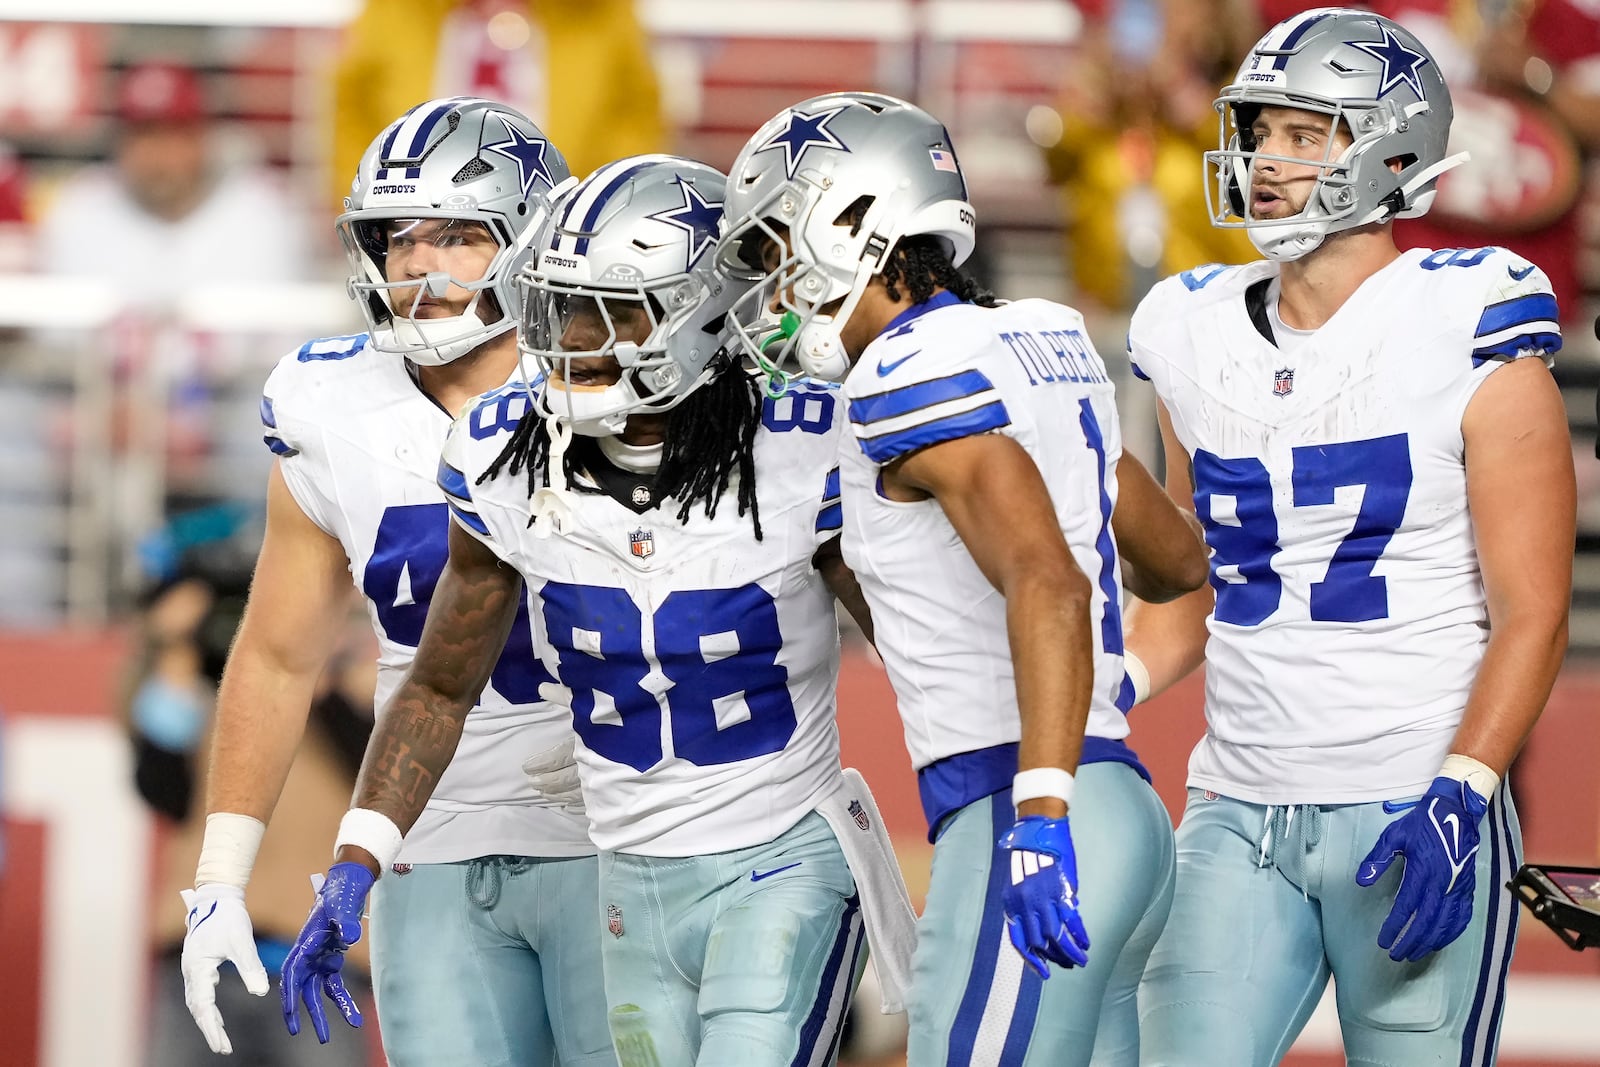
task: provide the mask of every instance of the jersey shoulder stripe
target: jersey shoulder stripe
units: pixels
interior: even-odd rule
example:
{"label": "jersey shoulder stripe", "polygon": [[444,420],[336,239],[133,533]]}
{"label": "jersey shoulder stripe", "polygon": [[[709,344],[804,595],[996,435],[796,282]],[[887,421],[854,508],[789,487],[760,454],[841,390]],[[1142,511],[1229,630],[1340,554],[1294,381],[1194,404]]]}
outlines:
{"label": "jersey shoulder stripe", "polygon": [[1550,293],[1532,293],[1486,305],[1476,326],[1472,356],[1474,366],[1481,366],[1485,361],[1512,359],[1525,352],[1553,353],[1562,347],[1556,297]]}
{"label": "jersey shoulder stripe", "polygon": [[274,455],[285,457],[292,457],[299,454],[299,450],[288,443],[279,435],[276,415],[273,402],[269,396],[263,395],[260,404],[260,417],[265,431],[263,441]]}
{"label": "jersey shoulder stripe", "polygon": [[817,533],[836,533],[842,530],[842,508],[840,496],[840,468],[836,465],[830,471],[825,480],[821,509],[818,513],[815,526]]}
{"label": "jersey shoulder stripe", "polygon": [[469,529],[487,538],[489,529],[473,503],[466,475],[446,460],[441,458],[437,475],[438,485],[446,497],[446,502],[453,517]]}
{"label": "jersey shoulder stripe", "polygon": [[886,463],[902,455],[941,442],[992,431],[1010,425],[1011,419],[1004,403],[988,376],[978,370],[966,370],[952,375],[913,383],[887,391],[853,398],[850,403],[850,420],[856,425],[862,451],[875,463]]}

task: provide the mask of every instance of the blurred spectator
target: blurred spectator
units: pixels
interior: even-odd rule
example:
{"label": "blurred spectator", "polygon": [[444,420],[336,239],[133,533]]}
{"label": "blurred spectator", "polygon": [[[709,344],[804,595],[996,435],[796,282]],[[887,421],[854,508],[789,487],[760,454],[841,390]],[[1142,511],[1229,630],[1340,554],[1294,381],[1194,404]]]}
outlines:
{"label": "blurred spectator", "polygon": [[1052,181],[1060,182],[1066,202],[1067,253],[1078,292],[1107,309],[1128,309],[1158,278],[1208,262],[1244,262],[1259,257],[1242,231],[1212,228],[1198,161],[1201,152],[1218,147],[1218,116],[1211,104],[1257,35],[1255,18],[1247,0],[1087,0],[1078,4],[1086,16],[1084,37],[1068,70],[1060,107],[1060,139],[1045,150]]}
{"label": "blurred spectator", "polygon": [[636,16],[633,0],[370,0],[346,28],[343,50],[334,76],[333,155],[331,166],[337,204],[348,193],[348,181],[370,139],[397,115],[427,99],[463,94],[501,100],[523,111],[561,147],[575,175],[584,175],[607,162],[628,155],[663,150],[665,139],[657,82],[646,35]]}
{"label": "blurred spectator", "polygon": [[30,259],[30,243],[25,206],[25,180],[22,168],[13,150],[5,142],[0,142],[0,272],[19,272],[25,269]]}
{"label": "blurred spectator", "polygon": [[[184,929],[177,894],[192,884],[203,828],[204,753],[218,681],[245,603],[253,560],[247,511],[224,506],[181,516],[146,548],[145,558],[158,574],[141,616],[139,650],[129,677],[125,712],[135,752],[135,780],[140,794],[164,823],[157,889],[151,901],[156,968],[146,1062],[152,1067],[179,1067],[217,1063],[186,1007],[179,963]],[[352,614],[344,648],[334,654],[274,821],[262,844],[247,899],[263,964],[274,976],[312,901],[308,873],[324,867],[372,726],[376,652],[365,617]],[[360,1067],[368,1061],[363,1041],[341,1041],[323,1045],[287,1034],[276,997],[252,998],[231,973],[217,986],[217,997],[236,1047],[252,1064]],[[370,1003],[364,944],[353,951],[344,978],[363,1003]]]}
{"label": "blurred spectator", "polygon": [[279,185],[257,168],[227,167],[220,160],[201,80],[192,68],[153,60],[131,68],[118,82],[115,98],[116,140],[112,164],[89,167],[65,180],[40,223],[39,266],[48,273],[102,278],[115,283],[120,294],[147,308],[163,308],[199,283],[307,280],[311,272],[302,221]]}
{"label": "blurred spectator", "polygon": [[[1550,278],[1566,324],[1575,339],[1587,334],[1583,281],[1584,229],[1581,218],[1585,155],[1600,150],[1600,6],[1592,0],[1377,0],[1360,4],[1407,25],[1434,54],[1451,89],[1455,112],[1450,149],[1470,151],[1473,160],[1441,178],[1434,207],[1425,218],[1398,222],[1395,237],[1402,247],[1506,246],[1538,264]],[[1260,0],[1265,18],[1271,21],[1320,4]]]}

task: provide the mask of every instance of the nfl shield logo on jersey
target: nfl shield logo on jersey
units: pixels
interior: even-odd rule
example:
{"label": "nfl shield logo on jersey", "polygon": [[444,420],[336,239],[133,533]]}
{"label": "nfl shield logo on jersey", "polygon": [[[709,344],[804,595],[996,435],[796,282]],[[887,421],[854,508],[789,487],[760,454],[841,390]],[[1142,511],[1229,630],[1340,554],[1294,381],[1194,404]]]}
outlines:
{"label": "nfl shield logo on jersey", "polygon": [[859,800],[851,799],[847,809],[861,830],[865,831],[870,829],[870,819]]}
{"label": "nfl shield logo on jersey", "polygon": [[1273,394],[1280,397],[1289,396],[1293,392],[1294,368],[1282,368],[1274,371],[1273,388]]}
{"label": "nfl shield logo on jersey", "polygon": [[631,553],[635,556],[641,558],[648,558],[654,554],[653,531],[641,528],[632,532],[629,536]]}
{"label": "nfl shield logo on jersey", "polygon": [[613,903],[608,903],[606,907],[607,925],[609,931],[615,938],[620,938],[624,934],[623,916],[620,907]]}

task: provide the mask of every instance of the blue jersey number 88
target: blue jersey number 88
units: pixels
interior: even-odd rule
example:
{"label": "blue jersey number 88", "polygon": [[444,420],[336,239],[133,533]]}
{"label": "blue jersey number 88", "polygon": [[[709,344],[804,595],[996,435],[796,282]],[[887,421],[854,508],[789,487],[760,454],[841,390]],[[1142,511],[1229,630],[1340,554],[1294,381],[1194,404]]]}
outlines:
{"label": "blue jersey number 88", "polygon": [[[666,700],[674,755],[700,767],[732,763],[783,750],[798,723],[789,691],[787,669],[775,661],[782,644],[775,601],[755,583],[734,589],[678,590],[667,596],[653,614],[654,656],[646,655],[643,639],[645,620],[636,602],[621,588],[578,585],[550,581],[540,590],[546,629],[558,658],[561,681],[571,690],[574,728],[591,752],[644,773],[665,758],[661,737],[662,702],[644,684],[657,667],[668,683]],[[740,716],[735,701],[741,697],[746,713]],[[719,704],[730,722],[719,723]]]}

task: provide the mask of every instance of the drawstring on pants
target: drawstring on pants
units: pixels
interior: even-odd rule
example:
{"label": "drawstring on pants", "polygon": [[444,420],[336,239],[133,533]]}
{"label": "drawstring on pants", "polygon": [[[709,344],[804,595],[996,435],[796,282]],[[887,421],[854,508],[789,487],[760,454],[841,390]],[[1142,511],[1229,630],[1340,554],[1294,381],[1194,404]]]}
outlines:
{"label": "drawstring on pants", "polygon": [[466,887],[469,900],[484,910],[493,910],[500,897],[504,876],[519,874],[531,868],[532,861],[522,857],[497,855],[477,858],[469,862],[466,879]]}

